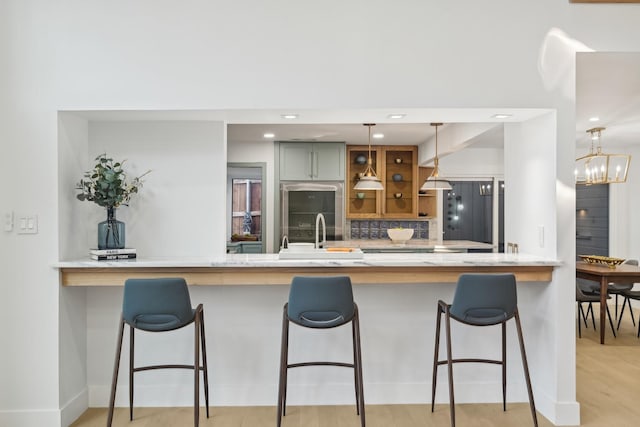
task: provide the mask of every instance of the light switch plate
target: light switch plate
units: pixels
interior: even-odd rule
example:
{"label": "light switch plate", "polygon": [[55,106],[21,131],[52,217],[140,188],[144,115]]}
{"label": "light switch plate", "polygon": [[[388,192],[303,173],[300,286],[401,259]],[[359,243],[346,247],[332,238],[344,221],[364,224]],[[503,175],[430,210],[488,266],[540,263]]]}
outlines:
{"label": "light switch plate", "polygon": [[17,230],[18,234],[38,234],[38,219],[37,215],[31,214],[18,214],[17,217]]}

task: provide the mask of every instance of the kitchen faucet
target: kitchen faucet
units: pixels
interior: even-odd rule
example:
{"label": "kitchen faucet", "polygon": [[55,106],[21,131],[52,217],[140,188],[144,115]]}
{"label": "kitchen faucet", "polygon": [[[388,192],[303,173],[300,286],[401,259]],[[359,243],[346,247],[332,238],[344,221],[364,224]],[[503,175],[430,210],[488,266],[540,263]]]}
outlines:
{"label": "kitchen faucet", "polygon": [[[318,213],[316,217],[315,230],[315,249],[319,249],[326,244],[326,224],[324,215],[322,213]],[[320,221],[322,224],[322,241],[319,241],[319,227]]]}

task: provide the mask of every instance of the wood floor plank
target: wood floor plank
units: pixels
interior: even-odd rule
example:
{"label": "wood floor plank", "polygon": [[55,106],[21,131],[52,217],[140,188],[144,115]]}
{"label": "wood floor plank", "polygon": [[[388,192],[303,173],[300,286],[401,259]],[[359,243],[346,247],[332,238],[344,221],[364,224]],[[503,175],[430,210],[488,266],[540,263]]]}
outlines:
{"label": "wood floor plank", "polygon": [[[581,425],[588,427],[614,426],[619,427],[638,426],[640,418],[640,389],[637,385],[640,374],[640,340],[636,338],[636,330],[626,312],[616,339],[612,337],[611,330],[607,329],[606,345],[599,345],[599,333],[591,327],[582,329],[582,338],[577,338],[577,398],[581,406]],[[413,405],[366,405],[367,427],[427,427],[450,426],[449,409],[447,404],[436,405],[436,411],[431,413],[429,404]],[[501,404],[456,404],[456,421],[459,426],[488,427],[519,427],[532,425],[528,403],[508,404],[506,413],[502,411]],[[283,427],[360,427],[360,420],[353,405],[338,406],[295,406],[287,408],[287,414],[283,419]],[[128,421],[128,408],[116,408],[113,427],[188,427],[193,425],[193,413],[190,407],[174,408],[136,408],[133,422]],[[276,407],[211,407],[211,418],[206,419],[202,408],[200,425],[204,427],[271,427],[275,425]],[[71,427],[104,427],[107,413],[106,408],[89,408]],[[538,413],[539,427],[548,427],[553,425]]]}

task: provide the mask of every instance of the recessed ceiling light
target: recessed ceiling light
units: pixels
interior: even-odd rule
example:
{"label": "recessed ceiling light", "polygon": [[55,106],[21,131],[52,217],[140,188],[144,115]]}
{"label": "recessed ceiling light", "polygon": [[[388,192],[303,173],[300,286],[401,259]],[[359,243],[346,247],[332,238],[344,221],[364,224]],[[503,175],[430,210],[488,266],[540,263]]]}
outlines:
{"label": "recessed ceiling light", "polygon": [[298,117],[298,115],[296,114],[284,114],[280,116],[285,119],[297,119]]}
{"label": "recessed ceiling light", "polygon": [[599,117],[592,117],[590,118],[589,119],[590,122],[595,122],[599,121]]}
{"label": "recessed ceiling light", "polygon": [[372,134],[372,136],[374,139],[380,139],[384,138],[384,134],[380,133],[376,133]]}
{"label": "recessed ceiling light", "polygon": [[390,114],[389,113],[388,118],[393,119],[401,119],[405,117],[405,114]]}
{"label": "recessed ceiling light", "polygon": [[275,136],[275,134],[273,133],[266,133],[262,136],[265,138],[274,138]]}
{"label": "recessed ceiling light", "polygon": [[512,117],[512,115],[510,114],[500,113],[492,116],[493,118],[498,119],[506,119]]}

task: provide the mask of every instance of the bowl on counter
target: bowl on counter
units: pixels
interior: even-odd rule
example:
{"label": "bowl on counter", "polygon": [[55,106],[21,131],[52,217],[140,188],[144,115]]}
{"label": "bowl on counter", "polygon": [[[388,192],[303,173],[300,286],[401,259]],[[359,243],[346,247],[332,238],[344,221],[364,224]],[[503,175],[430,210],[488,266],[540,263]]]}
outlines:
{"label": "bowl on counter", "polygon": [[406,243],[406,241],[410,240],[414,233],[414,229],[408,228],[390,228],[386,231],[389,237],[393,243],[397,243],[399,244]]}

